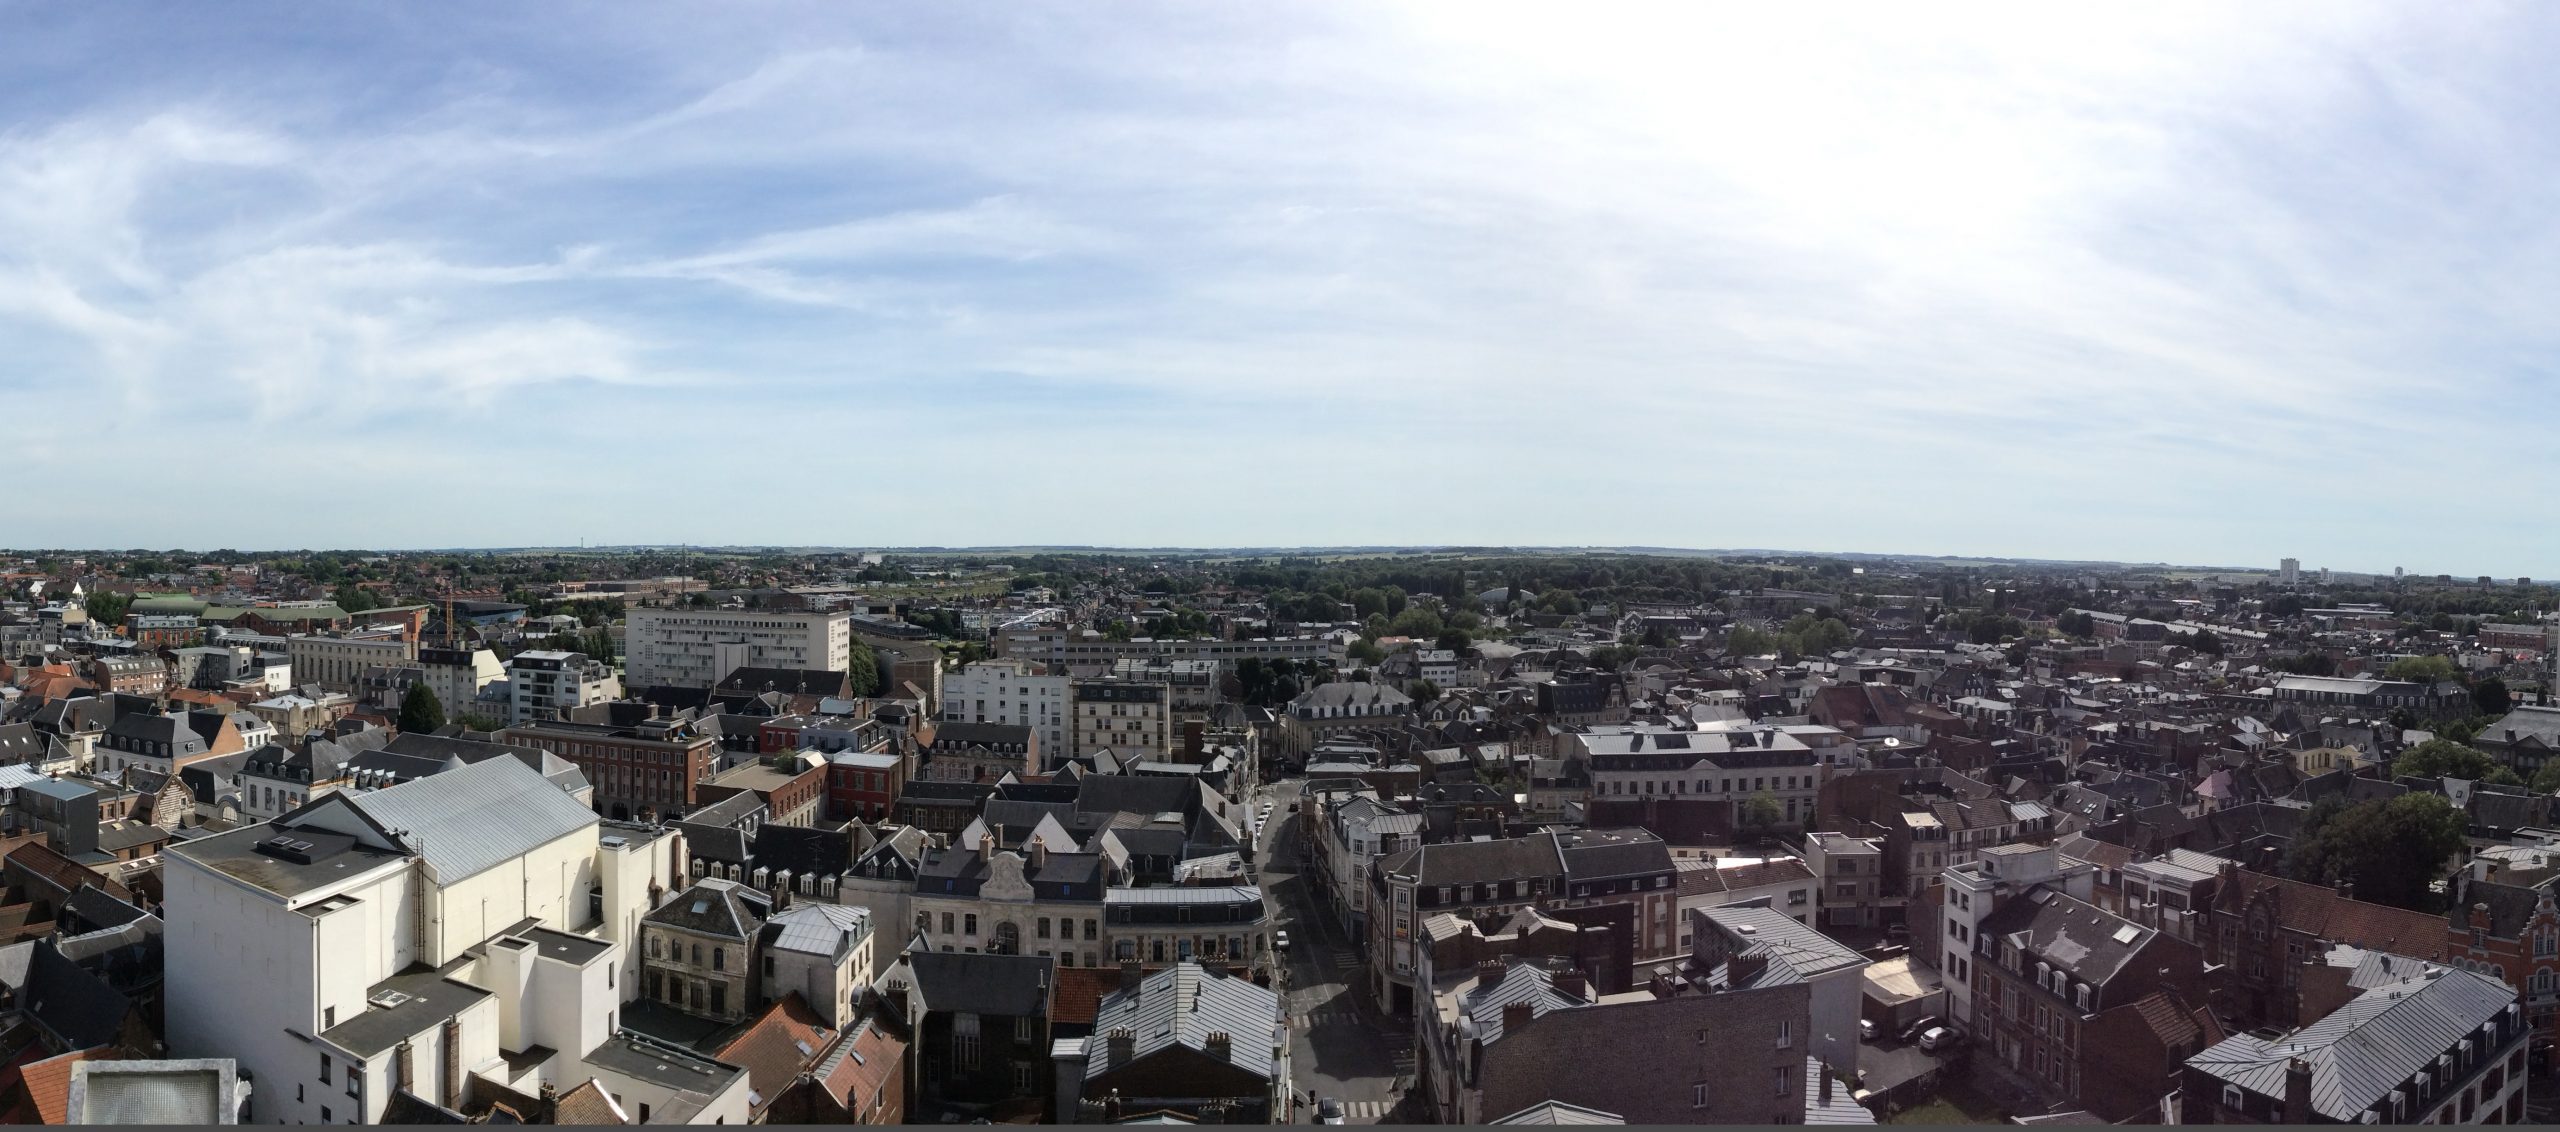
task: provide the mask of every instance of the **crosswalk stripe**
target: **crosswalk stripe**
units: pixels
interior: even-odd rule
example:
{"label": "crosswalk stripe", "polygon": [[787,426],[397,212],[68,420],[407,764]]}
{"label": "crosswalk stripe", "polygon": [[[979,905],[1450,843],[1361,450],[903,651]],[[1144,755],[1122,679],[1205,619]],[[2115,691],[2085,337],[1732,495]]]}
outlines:
{"label": "crosswalk stripe", "polygon": [[1392,1110],[1393,1102],[1375,1101],[1357,1101],[1347,1105],[1347,1116],[1351,1118],[1374,1120],[1382,1118]]}

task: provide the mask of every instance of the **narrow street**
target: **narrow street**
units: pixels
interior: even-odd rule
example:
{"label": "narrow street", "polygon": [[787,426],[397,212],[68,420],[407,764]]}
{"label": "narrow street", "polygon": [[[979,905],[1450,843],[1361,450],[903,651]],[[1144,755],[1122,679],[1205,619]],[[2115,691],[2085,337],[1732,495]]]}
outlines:
{"label": "narrow street", "polygon": [[[1363,956],[1320,904],[1323,900],[1320,878],[1300,874],[1298,816],[1287,812],[1297,786],[1293,780],[1262,787],[1257,801],[1271,801],[1274,808],[1261,845],[1260,875],[1279,925],[1292,939],[1284,1001],[1294,1037],[1292,1056],[1296,1088],[1304,1097],[1340,1099],[1350,1123],[1413,1122],[1413,1115],[1396,1116],[1396,1101],[1414,1074],[1411,1032],[1378,1017],[1358,988]],[[1316,1122],[1311,1105],[1300,1112],[1301,1123]]]}

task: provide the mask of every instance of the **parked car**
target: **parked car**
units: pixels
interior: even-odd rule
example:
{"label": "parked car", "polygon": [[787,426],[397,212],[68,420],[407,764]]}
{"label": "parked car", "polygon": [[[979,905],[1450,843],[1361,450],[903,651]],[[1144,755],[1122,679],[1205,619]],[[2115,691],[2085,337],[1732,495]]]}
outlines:
{"label": "parked car", "polygon": [[1290,949],[1291,943],[1290,934],[1283,928],[1274,932],[1273,943],[1276,950],[1285,952]]}
{"label": "parked car", "polygon": [[1332,1097],[1324,1097],[1317,1104],[1319,1123],[1327,1125],[1343,1125],[1347,1123],[1345,1110],[1340,1100]]}
{"label": "parked car", "polygon": [[1959,1031],[1947,1026],[1938,1026],[1930,1029],[1921,1035],[1918,1046],[1925,1052],[1933,1053],[1952,1048],[1961,1042],[1961,1035]]}
{"label": "parked car", "polygon": [[1946,1019],[1932,1014],[1922,1017],[1900,1032],[1900,1040],[1907,1043],[1916,1041],[1929,1030],[1945,1025]]}
{"label": "parked car", "polygon": [[1858,1023],[1860,1038],[1867,1041],[1874,1041],[1882,1034],[1882,1027],[1875,1019],[1861,1018]]}

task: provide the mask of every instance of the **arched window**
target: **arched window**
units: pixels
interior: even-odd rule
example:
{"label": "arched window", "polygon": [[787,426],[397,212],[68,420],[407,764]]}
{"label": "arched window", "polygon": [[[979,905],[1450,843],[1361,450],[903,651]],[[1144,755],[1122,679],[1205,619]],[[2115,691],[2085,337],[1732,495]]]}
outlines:
{"label": "arched window", "polygon": [[1014,922],[1006,921],[995,925],[992,944],[990,949],[993,953],[1007,955],[1019,954],[1020,935],[1018,926]]}
{"label": "arched window", "polygon": [[711,968],[716,971],[725,970],[725,948],[714,946],[711,951]]}

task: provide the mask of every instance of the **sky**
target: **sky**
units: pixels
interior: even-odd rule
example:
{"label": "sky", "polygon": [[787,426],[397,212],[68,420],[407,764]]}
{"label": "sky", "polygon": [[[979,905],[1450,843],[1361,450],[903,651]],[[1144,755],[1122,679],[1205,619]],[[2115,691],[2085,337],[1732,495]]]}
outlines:
{"label": "sky", "polygon": [[2560,331],[2558,9],[2520,4],[1974,5],[1024,4],[0,4],[0,460],[0,545],[212,549],[702,543],[813,545],[1636,545],[1857,551],[2560,575],[2552,528]]}

